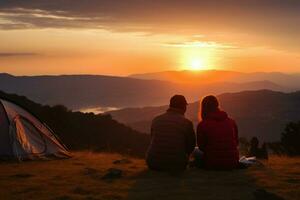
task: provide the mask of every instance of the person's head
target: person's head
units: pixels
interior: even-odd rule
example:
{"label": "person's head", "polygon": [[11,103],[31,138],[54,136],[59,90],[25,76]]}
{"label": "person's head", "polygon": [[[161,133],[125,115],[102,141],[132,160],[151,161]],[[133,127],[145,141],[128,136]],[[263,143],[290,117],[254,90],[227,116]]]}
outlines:
{"label": "person's head", "polygon": [[187,102],[184,96],[182,95],[174,95],[170,100],[169,108],[170,107],[171,108],[173,108],[177,109],[182,110],[183,113],[185,113],[187,108],[188,103]]}
{"label": "person's head", "polygon": [[211,95],[210,95],[208,96],[207,96],[202,99],[201,106],[201,118],[204,119],[208,117],[206,116],[210,115],[208,114],[214,112],[218,110],[219,110],[219,104],[218,100],[215,96]]}

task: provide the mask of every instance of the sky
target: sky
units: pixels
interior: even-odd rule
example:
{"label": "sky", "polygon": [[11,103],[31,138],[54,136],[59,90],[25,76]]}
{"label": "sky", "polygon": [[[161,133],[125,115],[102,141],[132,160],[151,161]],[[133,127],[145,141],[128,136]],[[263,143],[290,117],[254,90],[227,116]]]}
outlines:
{"label": "sky", "polygon": [[18,75],[63,74],[104,74],[125,76],[130,74],[174,70],[207,70],[211,69],[239,71],[243,72],[272,71],[290,73],[300,72],[300,1],[296,0],[196,0],[106,0],[0,0],[0,71]]}

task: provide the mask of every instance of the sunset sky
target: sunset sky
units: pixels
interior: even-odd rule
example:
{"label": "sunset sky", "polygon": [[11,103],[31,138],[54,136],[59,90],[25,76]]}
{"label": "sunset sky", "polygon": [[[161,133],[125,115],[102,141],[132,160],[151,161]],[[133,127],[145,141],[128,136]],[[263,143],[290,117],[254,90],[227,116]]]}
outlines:
{"label": "sunset sky", "polygon": [[300,1],[296,0],[206,0],[155,0],[151,1],[141,0],[47,0],[0,0],[0,71],[20,75],[55,74],[102,74],[121,75],[170,70],[197,69],[216,69],[246,72],[263,71],[300,72]]}

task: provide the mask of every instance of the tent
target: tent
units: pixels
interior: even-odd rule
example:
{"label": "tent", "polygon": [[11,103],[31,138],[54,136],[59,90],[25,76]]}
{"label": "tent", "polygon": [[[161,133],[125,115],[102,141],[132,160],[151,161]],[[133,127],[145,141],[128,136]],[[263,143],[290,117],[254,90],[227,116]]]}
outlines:
{"label": "tent", "polygon": [[8,100],[0,99],[0,158],[3,159],[34,160],[52,157],[59,158],[66,158],[71,156],[67,149],[60,141],[57,136],[53,133],[49,127],[32,114],[20,106]]}

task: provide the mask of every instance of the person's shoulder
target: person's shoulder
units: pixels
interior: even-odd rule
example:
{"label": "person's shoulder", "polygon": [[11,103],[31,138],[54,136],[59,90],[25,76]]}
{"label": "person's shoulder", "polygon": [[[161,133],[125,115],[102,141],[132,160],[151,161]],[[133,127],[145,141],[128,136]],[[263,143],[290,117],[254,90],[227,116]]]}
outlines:
{"label": "person's shoulder", "polygon": [[236,125],[236,122],[233,118],[229,117],[228,116],[229,121],[233,124]]}
{"label": "person's shoulder", "polygon": [[186,123],[191,123],[193,122],[184,115],[180,114],[176,114],[176,118],[181,120]]}
{"label": "person's shoulder", "polygon": [[153,122],[160,120],[165,117],[166,113],[161,113],[163,114],[160,114],[154,117],[152,121]]}
{"label": "person's shoulder", "polygon": [[228,117],[229,123],[228,123],[232,128],[233,126],[236,130],[238,128],[237,124],[235,120],[229,117],[229,119]]}
{"label": "person's shoulder", "polygon": [[191,125],[193,125],[193,122],[185,117],[183,115],[182,118],[183,122],[190,126]]}

